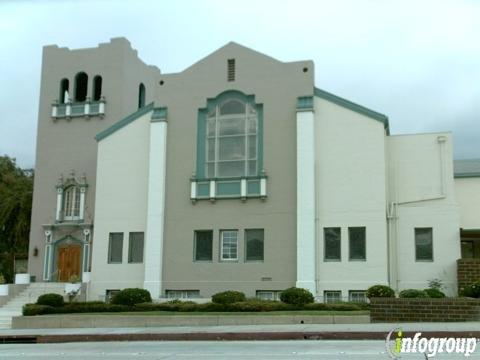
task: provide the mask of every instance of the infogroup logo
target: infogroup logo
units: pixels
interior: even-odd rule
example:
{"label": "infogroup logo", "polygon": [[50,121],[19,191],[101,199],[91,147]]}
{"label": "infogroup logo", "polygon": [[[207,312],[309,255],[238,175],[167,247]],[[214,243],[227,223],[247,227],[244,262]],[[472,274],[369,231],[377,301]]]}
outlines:
{"label": "infogroup logo", "polygon": [[441,338],[433,337],[429,338],[423,337],[421,332],[415,333],[414,337],[404,337],[402,329],[396,328],[389,332],[386,338],[386,349],[387,353],[392,359],[396,359],[400,358],[402,353],[423,353],[428,358],[433,357],[439,353],[450,353],[462,354],[467,357],[474,353],[477,345],[477,338],[456,338],[450,337]]}

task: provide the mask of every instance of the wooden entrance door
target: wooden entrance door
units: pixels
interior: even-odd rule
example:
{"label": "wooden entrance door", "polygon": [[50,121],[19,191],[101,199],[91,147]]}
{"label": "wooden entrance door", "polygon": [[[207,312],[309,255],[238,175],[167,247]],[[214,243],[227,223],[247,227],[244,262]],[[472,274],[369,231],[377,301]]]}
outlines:
{"label": "wooden entrance door", "polygon": [[69,281],[71,276],[76,276],[80,277],[80,260],[81,250],[80,246],[76,245],[70,245],[68,246],[59,248],[58,253],[58,281],[63,282]]}

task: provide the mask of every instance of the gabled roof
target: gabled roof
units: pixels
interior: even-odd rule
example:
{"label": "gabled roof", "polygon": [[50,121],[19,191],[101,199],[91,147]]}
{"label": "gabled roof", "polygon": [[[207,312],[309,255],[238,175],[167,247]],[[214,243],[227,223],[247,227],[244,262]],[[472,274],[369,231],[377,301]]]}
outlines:
{"label": "gabled roof", "polygon": [[95,138],[98,142],[105,138],[112,134],[118,130],[129,124],[143,115],[146,114],[154,109],[154,104],[153,102],[139,109],[133,113],[122,119],[116,122],[112,125],[106,129],[97,134]]}
{"label": "gabled roof", "polygon": [[462,160],[454,160],[454,177],[457,178],[480,177],[480,159],[466,159]]}
{"label": "gabled roof", "polygon": [[321,98],[334,103],[345,108],[371,118],[384,124],[384,127],[389,135],[389,121],[387,116],[350,101],[328,92],[315,87],[314,90],[314,95]]}

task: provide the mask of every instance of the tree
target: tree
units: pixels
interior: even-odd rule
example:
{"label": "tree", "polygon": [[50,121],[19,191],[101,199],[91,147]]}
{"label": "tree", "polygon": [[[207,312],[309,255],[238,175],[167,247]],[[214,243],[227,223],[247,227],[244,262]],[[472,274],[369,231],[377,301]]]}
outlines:
{"label": "tree", "polygon": [[25,257],[28,252],[28,240],[29,238],[34,175],[33,170],[23,170],[16,165],[15,159],[5,156],[0,156],[0,268],[7,282],[13,282],[15,257],[19,255]]}

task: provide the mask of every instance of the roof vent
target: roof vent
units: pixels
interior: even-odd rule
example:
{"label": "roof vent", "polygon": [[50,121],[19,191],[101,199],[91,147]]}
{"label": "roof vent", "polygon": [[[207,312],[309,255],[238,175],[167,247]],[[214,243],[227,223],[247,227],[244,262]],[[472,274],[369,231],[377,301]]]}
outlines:
{"label": "roof vent", "polygon": [[230,83],[230,81],[235,81],[235,59],[228,59],[227,62],[228,66],[227,67],[227,79]]}

